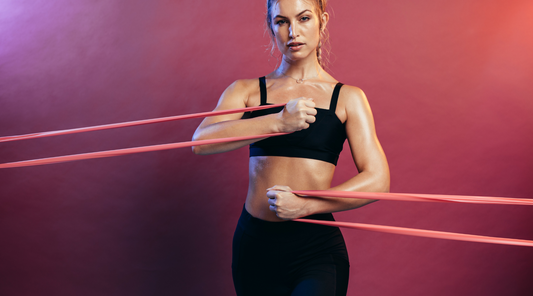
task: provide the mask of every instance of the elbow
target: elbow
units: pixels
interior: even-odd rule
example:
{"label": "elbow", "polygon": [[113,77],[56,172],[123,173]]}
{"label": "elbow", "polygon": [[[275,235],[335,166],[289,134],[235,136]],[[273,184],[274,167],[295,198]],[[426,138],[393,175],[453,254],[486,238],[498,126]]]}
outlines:
{"label": "elbow", "polygon": [[213,154],[213,151],[209,149],[209,146],[211,145],[200,145],[196,146],[192,146],[192,152],[197,155],[206,155]]}
{"label": "elbow", "polygon": [[390,191],[390,176],[388,170],[386,172],[382,172],[377,174],[375,174],[375,177],[373,181],[373,192],[389,193]]}
{"label": "elbow", "polygon": [[[209,146],[211,145],[197,145],[190,147],[192,148],[192,152],[197,155],[205,155],[212,154],[212,151],[209,150]],[[192,140],[195,141],[195,139]]]}
{"label": "elbow", "polygon": [[216,153],[217,153],[216,148],[211,145],[200,145],[198,146],[192,146],[192,152],[197,155],[210,155]]}
{"label": "elbow", "polygon": [[384,176],[380,178],[380,192],[389,193],[390,191],[390,174],[387,172]]}
{"label": "elbow", "polygon": [[197,155],[202,155],[202,151],[201,146],[192,146],[192,152]]}
{"label": "elbow", "polygon": [[390,191],[390,184],[387,182],[380,182],[376,184],[375,185],[373,192],[385,193],[389,193]]}
{"label": "elbow", "polygon": [[[191,147],[193,153],[197,155],[203,155],[207,154],[205,150],[205,145],[196,145]],[[193,142],[196,141],[201,140],[196,133],[193,136],[192,140]]]}

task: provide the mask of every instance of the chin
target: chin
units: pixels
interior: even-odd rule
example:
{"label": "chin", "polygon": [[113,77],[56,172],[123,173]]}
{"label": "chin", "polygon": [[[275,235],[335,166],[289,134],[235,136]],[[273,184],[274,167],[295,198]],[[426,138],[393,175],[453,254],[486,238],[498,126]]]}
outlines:
{"label": "chin", "polygon": [[309,55],[305,55],[307,56],[293,56],[288,58],[288,60],[295,62],[302,61],[308,59]]}
{"label": "chin", "polygon": [[287,59],[297,61],[295,60],[300,60],[308,58],[312,53],[313,52],[303,52],[299,51],[297,52],[286,52],[284,55]]}

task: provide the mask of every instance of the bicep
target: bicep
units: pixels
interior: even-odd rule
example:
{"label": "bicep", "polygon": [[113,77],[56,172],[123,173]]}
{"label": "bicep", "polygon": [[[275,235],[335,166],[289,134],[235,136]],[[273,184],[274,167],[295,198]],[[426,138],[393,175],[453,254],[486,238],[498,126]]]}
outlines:
{"label": "bicep", "polygon": [[[243,108],[247,107],[246,105],[248,94],[243,82],[239,81],[235,81],[223,92],[218,102],[216,107],[213,111],[225,110]],[[199,129],[216,123],[226,121],[232,120],[236,120],[241,119],[244,113],[240,112],[241,113],[236,113],[216,116],[206,117],[202,122],[199,127]]]}
{"label": "bicep", "polygon": [[371,110],[365,95],[360,89],[354,87],[350,87],[345,101],[346,115],[346,132],[353,158],[359,172],[366,171],[376,171],[374,172],[388,171],[388,167],[385,155],[378,139],[375,128],[374,121]]}

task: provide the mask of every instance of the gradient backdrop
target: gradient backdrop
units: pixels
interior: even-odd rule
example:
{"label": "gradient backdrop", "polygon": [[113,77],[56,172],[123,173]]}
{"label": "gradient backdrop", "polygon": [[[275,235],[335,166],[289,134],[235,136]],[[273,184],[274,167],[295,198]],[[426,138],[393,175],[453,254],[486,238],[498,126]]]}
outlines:
{"label": "gradient backdrop", "polygon": [[[404,0],[348,1],[332,0],[330,72],[343,83],[359,86],[366,92],[376,120],[378,135],[390,162],[393,192],[483,195],[533,198],[533,2],[529,0]],[[0,295],[234,295],[230,265],[231,237],[243,204],[247,185],[247,152],[246,148],[220,155],[198,156],[185,149],[42,166],[0,170]],[[264,32],[264,0],[193,1],[87,0],[0,0],[0,136],[79,127],[212,110],[223,90],[236,79],[262,76],[274,69],[278,61],[265,50],[270,40]],[[352,264],[349,295],[533,295],[533,248],[438,240],[344,229]],[[467,205],[382,201],[358,210],[336,214],[338,220],[527,239],[533,240],[533,208],[521,206]],[[201,119],[0,144],[0,162],[189,140]],[[348,150],[344,149],[334,182],[340,183],[357,173]]]}

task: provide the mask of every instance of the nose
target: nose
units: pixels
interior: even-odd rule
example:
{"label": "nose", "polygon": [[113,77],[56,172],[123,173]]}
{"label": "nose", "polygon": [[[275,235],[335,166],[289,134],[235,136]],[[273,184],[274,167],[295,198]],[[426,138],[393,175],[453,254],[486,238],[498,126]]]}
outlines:
{"label": "nose", "polygon": [[299,36],[296,31],[296,24],[294,23],[290,25],[289,30],[289,37],[293,38],[293,39]]}

